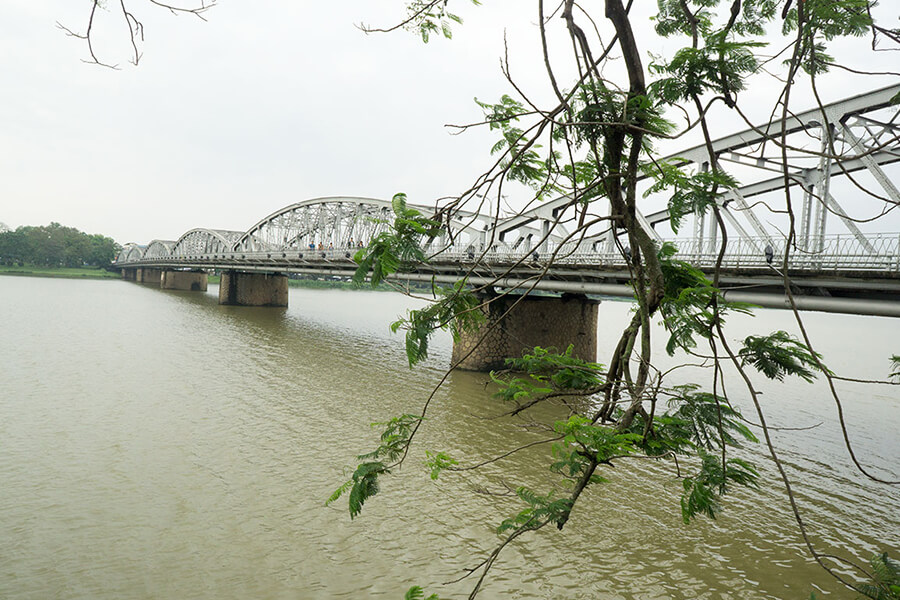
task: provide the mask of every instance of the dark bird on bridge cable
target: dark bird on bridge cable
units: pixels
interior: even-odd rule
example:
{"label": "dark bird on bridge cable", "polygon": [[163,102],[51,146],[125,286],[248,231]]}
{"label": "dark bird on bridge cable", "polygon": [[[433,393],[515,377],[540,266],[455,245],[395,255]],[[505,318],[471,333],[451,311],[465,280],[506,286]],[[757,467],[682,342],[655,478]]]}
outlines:
{"label": "dark bird on bridge cable", "polygon": [[764,250],[765,255],[767,264],[771,265],[773,263],[774,255],[774,250],[771,244],[767,244]]}

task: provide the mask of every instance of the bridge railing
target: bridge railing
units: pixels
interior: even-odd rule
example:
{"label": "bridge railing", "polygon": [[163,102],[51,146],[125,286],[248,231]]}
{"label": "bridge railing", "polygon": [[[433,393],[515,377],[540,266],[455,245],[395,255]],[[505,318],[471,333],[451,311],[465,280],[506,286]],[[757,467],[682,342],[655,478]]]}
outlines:
{"label": "bridge railing", "polygon": [[[849,234],[830,235],[810,238],[802,248],[796,243],[790,252],[789,269],[816,271],[865,271],[900,272],[900,234],[887,234],[871,234],[861,239]],[[437,248],[425,248],[435,253],[435,259],[441,262],[471,263],[480,260],[488,263],[509,264],[524,260],[528,262],[544,262],[553,257],[554,265],[575,267],[598,266],[625,267],[626,259],[620,251],[602,252],[573,245],[556,246],[549,244],[544,248],[522,248],[512,249],[500,246],[484,249],[471,245],[463,247],[451,247],[441,251]],[[783,261],[786,241],[767,238],[732,238],[728,242],[721,266],[730,269],[766,269],[769,265],[765,247],[772,246],[772,266],[778,267]],[[669,241],[678,249],[676,258],[701,268],[714,268],[718,258],[718,244],[711,248],[708,239],[684,238]]]}

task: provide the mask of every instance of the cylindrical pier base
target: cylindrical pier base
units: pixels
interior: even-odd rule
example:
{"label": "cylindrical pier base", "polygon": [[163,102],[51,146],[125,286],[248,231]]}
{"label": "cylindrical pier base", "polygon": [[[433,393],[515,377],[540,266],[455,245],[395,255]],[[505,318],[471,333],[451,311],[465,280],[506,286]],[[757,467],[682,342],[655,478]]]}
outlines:
{"label": "cylindrical pier base", "polygon": [[219,292],[219,304],[224,305],[251,306],[286,307],[288,303],[288,277],[282,274],[254,273],[235,271],[223,271],[221,274]]}
{"label": "cylindrical pier base", "polygon": [[193,291],[207,291],[208,279],[207,273],[202,271],[188,271],[164,270],[161,274],[160,285],[161,289],[168,290]]}
{"label": "cylindrical pier base", "polygon": [[560,298],[548,297],[526,297],[513,307],[508,315],[502,316],[520,297],[511,295],[498,297],[482,310],[487,320],[475,331],[464,332],[453,347],[452,360],[461,370],[486,371],[503,367],[505,359],[522,356],[524,351],[532,351],[535,346],[554,348],[559,352],[564,352],[569,345],[573,345],[573,355],[584,360],[595,361],[597,353],[598,302],[582,296],[566,295]]}
{"label": "cylindrical pier base", "polygon": [[144,283],[160,285],[161,283],[162,272],[160,269],[150,268],[138,268],[136,271],[136,276],[135,280],[140,283]]}

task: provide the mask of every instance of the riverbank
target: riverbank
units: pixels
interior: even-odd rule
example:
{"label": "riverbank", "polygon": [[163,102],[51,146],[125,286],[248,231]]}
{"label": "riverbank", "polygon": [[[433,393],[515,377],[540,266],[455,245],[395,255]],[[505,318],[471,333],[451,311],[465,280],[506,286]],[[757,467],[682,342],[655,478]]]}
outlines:
{"label": "riverbank", "polygon": [[[50,268],[31,266],[0,266],[0,275],[27,277],[39,277],[81,279],[121,279],[121,273],[97,268]],[[318,289],[359,289],[350,279],[295,279],[291,278],[288,283],[290,287]],[[220,275],[208,275],[208,283],[217,285],[220,281]],[[389,285],[379,285],[375,290],[382,291],[397,291]],[[372,290],[371,286],[365,285],[363,289]]]}
{"label": "riverbank", "polygon": [[78,279],[90,278],[95,279],[108,279],[121,278],[120,274],[99,268],[90,267],[78,268],[58,268],[27,266],[0,266],[0,275],[35,277],[63,278]]}

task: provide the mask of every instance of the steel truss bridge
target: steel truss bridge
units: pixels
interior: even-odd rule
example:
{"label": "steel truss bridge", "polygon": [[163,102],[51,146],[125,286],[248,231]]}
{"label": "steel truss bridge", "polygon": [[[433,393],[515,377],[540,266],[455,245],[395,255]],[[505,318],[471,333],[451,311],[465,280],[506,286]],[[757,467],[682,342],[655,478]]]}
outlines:
{"label": "steel truss bridge", "polygon": [[[746,184],[716,199],[728,233],[721,282],[727,296],[768,306],[785,306],[780,265],[786,249],[784,211],[788,194],[795,214],[797,238],[790,252],[788,271],[800,308],[867,314],[900,315],[900,233],[864,233],[858,225],[868,217],[900,211],[900,192],[884,167],[900,161],[900,112],[893,101],[900,93],[900,84],[781,118],[714,141],[711,146],[721,165]],[[577,230],[576,201],[562,196],[508,216],[485,212],[460,210],[443,216],[445,230],[440,237],[424,242],[431,261],[402,276],[407,280],[451,282],[466,274],[472,284],[492,284],[498,287],[630,296],[627,243],[607,226]],[[194,228],[175,240],[152,240],[148,245],[126,244],[114,264],[121,268],[209,269],[311,274],[323,277],[348,276],[357,268],[352,258],[357,248],[385,230],[394,219],[390,201],[358,197],[324,197],[298,202],[268,215],[245,232]],[[637,214],[644,229],[661,244],[670,240],[678,249],[677,257],[707,271],[714,267],[721,244],[720,233],[711,214],[690,215],[678,236],[663,237],[673,229],[667,209]],[[701,145],[661,158],[695,171],[709,169],[708,147]],[[606,202],[598,199],[590,208],[593,217],[603,216]],[[437,207],[409,205],[426,215],[435,214]],[[684,238],[685,225],[693,227],[693,235]]]}

